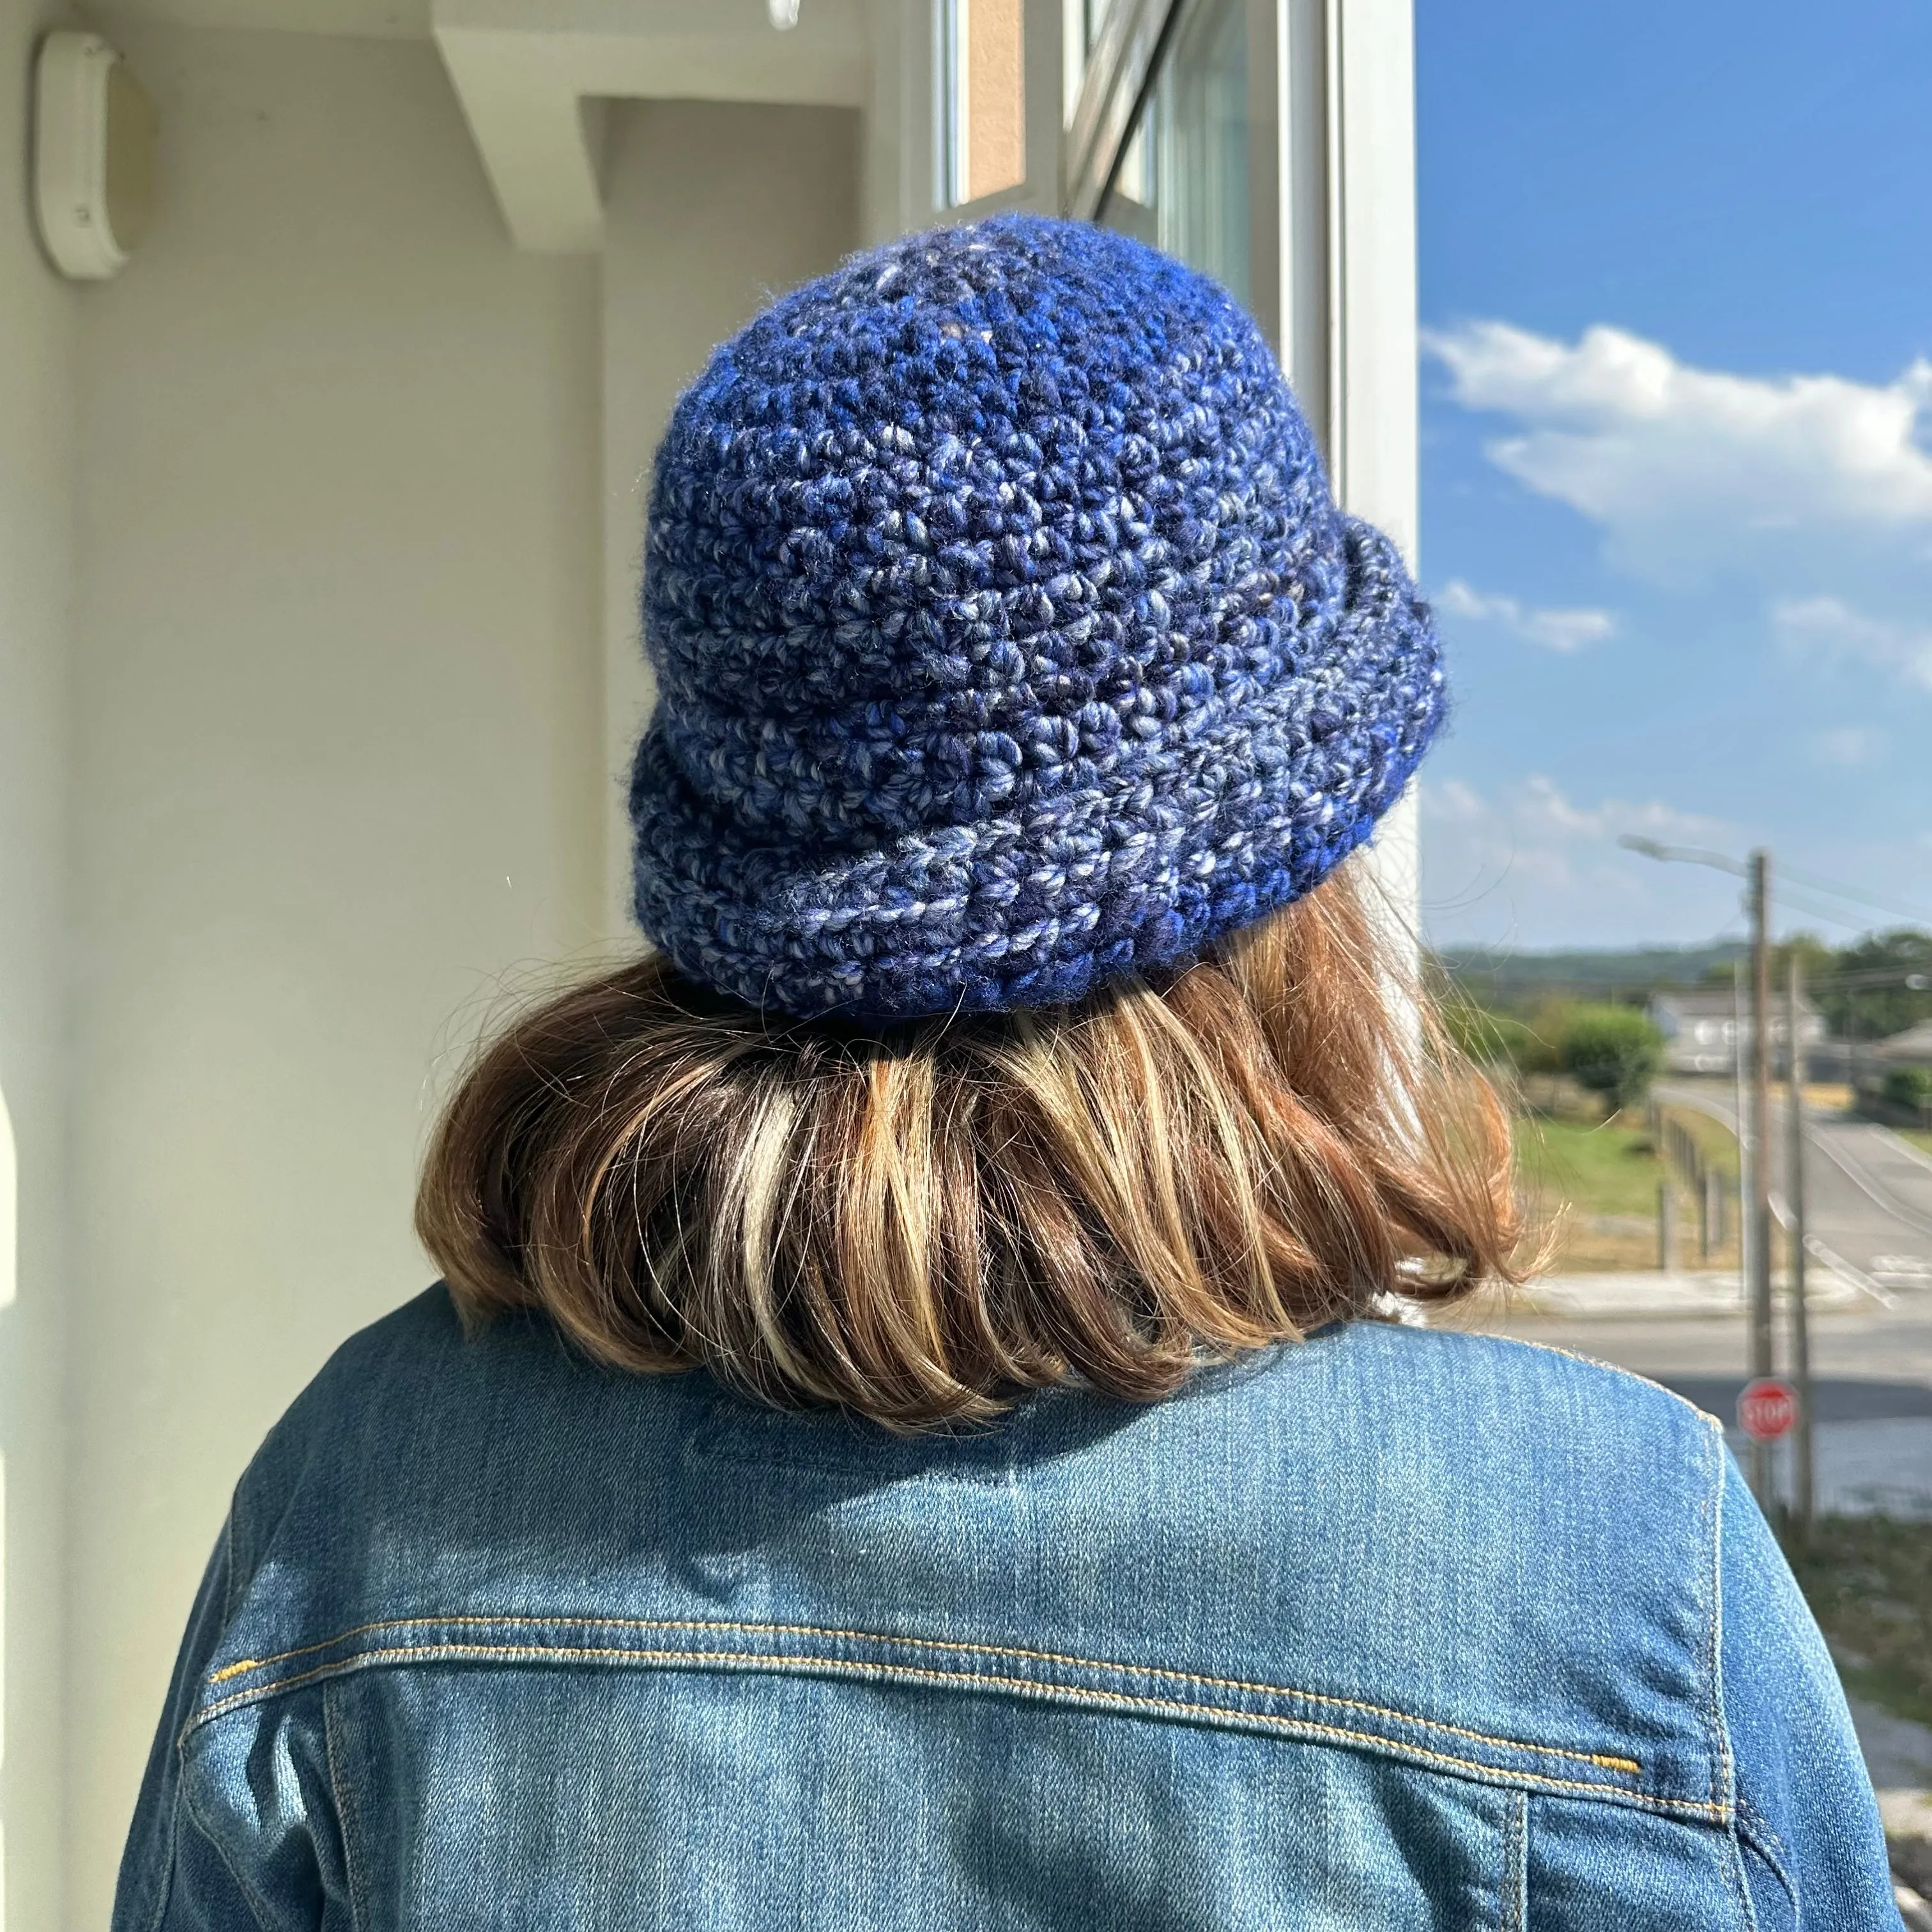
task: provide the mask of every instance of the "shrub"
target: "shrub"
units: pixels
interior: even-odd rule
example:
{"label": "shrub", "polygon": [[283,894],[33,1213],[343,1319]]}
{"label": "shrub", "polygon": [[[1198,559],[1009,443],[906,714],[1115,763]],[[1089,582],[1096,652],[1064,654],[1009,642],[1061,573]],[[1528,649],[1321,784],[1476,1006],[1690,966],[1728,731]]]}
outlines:
{"label": "shrub", "polygon": [[1524,1067],[1536,1044],[1529,1027],[1515,1016],[1493,1012],[1468,1001],[1458,1000],[1444,1005],[1441,1010],[1444,1029],[1459,1049],[1479,1065]]}
{"label": "shrub", "polygon": [[1932,1068],[1906,1066],[1893,1069],[1886,1075],[1881,1089],[1882,1097],[1890,1106],[1925,1118],[1932,1115]]}
{"label": "shrub", "polygon": [[1662,1063],[1664,1043],[1660,1032],[1646,1016],[1634,1008],[1594,1005],[1578,1006],[1571,1012],[1562,1038],[1562,1054],[1564,1066],[1583,1087],[1606,1095],[1616,1108],[1628,1108],[1641,1100]]}
{"label": "shrub", "polygon": [[1565,999],[1543,1000],[1528,1016],[1524,1023],[1526,1035],[1517,1064],[1522,1071],[1552,1074],[1561,1073],[1565,1068],[1562,1046],[1576,1007]]}

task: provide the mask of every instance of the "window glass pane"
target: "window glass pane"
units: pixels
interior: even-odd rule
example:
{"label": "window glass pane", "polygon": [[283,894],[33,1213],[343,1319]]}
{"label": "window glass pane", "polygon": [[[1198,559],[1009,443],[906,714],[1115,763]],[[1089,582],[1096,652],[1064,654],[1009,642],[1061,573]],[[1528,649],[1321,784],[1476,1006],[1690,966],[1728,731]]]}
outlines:
{"label": "window glass pane", "polygon": [[945,0],[942,22],[946,137],[946,202],[954,206],[1019,187],[1026,178],[1023,33],[1024,0]]}
{"label": "window glass pane", "polygon": [[1126,147],[1100,218],[1106,224],[1150,242],[1217,278],[1244,303],[1250,298],[1249,254],[1247,46],[1245,0],[1192,0]]}

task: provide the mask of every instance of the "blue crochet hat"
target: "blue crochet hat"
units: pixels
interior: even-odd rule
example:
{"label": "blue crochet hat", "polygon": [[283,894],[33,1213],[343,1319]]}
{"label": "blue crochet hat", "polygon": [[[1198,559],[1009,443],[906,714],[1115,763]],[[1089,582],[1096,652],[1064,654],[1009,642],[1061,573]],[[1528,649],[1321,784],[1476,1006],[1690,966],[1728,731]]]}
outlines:
{"label": "blue crochet hat", "polygon": [[1446,695],[1430,616],[1389,541],[1334,506],[1310,431],[1256,326],[1219,286],[1138,242],[1089,225],[1011,214],[893,242],[784,297],[720,349],[676,408],[656,460],[644,576],[644,633],[659,695],[631,778],[636,915],[685,973],[760,1007],[877,1020],[1062,1003],[1120,976],[1172,966],[1316,886],[1394,803],[1443,718]]}

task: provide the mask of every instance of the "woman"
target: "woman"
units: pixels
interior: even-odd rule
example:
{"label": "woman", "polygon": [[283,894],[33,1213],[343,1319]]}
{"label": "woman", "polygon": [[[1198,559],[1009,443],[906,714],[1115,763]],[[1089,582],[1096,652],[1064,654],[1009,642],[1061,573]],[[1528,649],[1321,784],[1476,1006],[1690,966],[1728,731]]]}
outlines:
{"label": "woman", "polygon": [[446,1283],[349,1342],[277,1428],[243,1479],[190,1626],[124,1862],[121,1927],[1868,1927],[1894,1924],[1874,1804],[1817,1631],[1709,1420],[1657,1388],[1563,1354],[1394,1319],[1511,1273],[1507,1130],[1401,978],[1351,854],[1400,793],[1444,715],[1436,638],[1393,548],[1331,503],[1308,430],[1252,325],[1210,283],[1102,230],[1015,217],[894,244],[782,300],[718,352],[678,409],[656,462],[644,616],[659,698],[632,779],[638,916],[659,952],[535,1011],[488,1051],[454,1097],[427,1165],[418,1223]]}

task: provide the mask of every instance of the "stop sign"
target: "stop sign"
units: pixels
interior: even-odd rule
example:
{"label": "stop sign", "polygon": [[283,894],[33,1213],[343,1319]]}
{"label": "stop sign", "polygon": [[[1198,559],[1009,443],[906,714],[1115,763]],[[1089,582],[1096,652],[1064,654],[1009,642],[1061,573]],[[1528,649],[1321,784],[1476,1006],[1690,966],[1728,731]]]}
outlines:
{"label": "stop sign", "polygon": [[1796,1391],[1790,1383],[1778,1378],[1762,1378],[1749,1383],[1739,1396],[1737,1410],[1739,1427],[1754,1441],[1768,1442],[1780,1439],[1790,1432],[1797,1420],[1798,1403]]}

